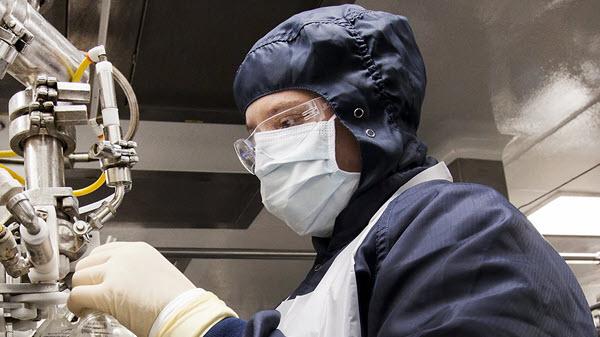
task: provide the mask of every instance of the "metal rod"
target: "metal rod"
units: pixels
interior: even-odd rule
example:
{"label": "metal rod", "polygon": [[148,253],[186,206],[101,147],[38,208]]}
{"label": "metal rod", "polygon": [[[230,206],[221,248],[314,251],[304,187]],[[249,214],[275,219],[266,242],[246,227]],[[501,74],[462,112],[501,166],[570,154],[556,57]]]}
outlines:
{"label": "metal rod", "polygon": [[135,48],[132,61],[132,65],[129,76],[129,82],[132,83],[134,82],[134,77],[136,69],[138,56],[139,56],[141,43],[142,39],[142,36],[144,29],[149,4],[149,0],[145,0],[142,9],[142,15],[138,29],[137,40],[136,38]]}
{"label": "metal rod", "polygon": [[[199,248],[171,248],[166,247],[162,248],[157,248],[166,258],[184,258],[207,259],[284,259],[311,260],[316,257],[316,253],[309,251],[277,250],[234,249],[221,249]],[[568,261],[583,261],[600,262],[600,253],[560,253],[561,257]]]}
{"label": "metal rod", "polygon": [[248,259],[271,260],[312,260],[316,257],[316,253],[309,251],[277,250],[265,250],[243,249],[221,249],[199,248],[157,248],[166,258],[182,258],[205,259]]}
{"label": "metal rod", "polygon": [[560,255],[564,260],[569,261],[579,261],[592,262],[600,263],[600,252],[596,252],[598,253],[560,253]]}
{"label": "metal rod", "polygon": [[568,234],[570,235],[556,234],[543,234],[544,238],[551,239],[596,239],[600,240],[600,236],[596,235],[574,235]]}
{"label": "metal rod", "polygon": [[97,159],[91,158],[88,153],[73,153],[68,156],[69,160],[73,161],[74,162],[90,162],[97,161]]}
{"label": "metal rod", "polygon": [[0,158],[0,163],[17,164],[24,164],[24,162],[23,158],[13,157],[9,157],[5,158]]}
{"label": "metal rod", "polygon": [[[98,45],[102,45],[106,46],[110,14],[111,2],[110,0],[102,0],[101,6],[100,19],[98,34]],[[92,99],[90,107],[90,117],[93,118],[97,115],[99,102],[99,93],[100,89],[98,80],[94,73],[90,71],[90,75],[92,78]]]}
{"label": "metal rod", "polygon": [[560,253],[561,257],[562,257],[566,260],[571,260],[590,261],[600,261],[600,253]]}
{"label": "metal rod", "polygon": [[27,189],[51,187],[60,187],[64,186],[64,166],[63,149],[59,140],[53,137],[42,135],[39,135],[28,138],[25,143],[24,150],[25,169],[26,175]]}
{"label": "metal rod", "polygon": [[111,4],[111,0],[102,0],[101,4],[100,19],[98,35],[98,45],[106,45],[107,39],[107,35],[109,23]]}
{"label": "metal rod", "polygon": [[134,139],[136,133],[139,126],[140,115],[139,110],[139,105],[134,91],[130,83],[128,82],[126,77],[113,65],[113,73],[115,82],[119,85],[126,97],[128,105],[130,115],[128,128],[123,138],[128,141]]}

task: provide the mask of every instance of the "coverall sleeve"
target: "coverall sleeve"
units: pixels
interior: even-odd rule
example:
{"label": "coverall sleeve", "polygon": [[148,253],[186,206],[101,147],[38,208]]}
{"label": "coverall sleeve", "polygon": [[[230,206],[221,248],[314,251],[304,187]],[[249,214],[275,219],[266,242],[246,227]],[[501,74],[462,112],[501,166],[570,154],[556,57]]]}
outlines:
{"label": "coverall sleeve", "polygon": [[[370,337],[449,337],[453,336],[468,337],[499,336],[507,337],[594,336],[593,325],[587,304],[575,277],[562,259],[530,224],[525,217],[496,192],[482,186],[447,184],[453,187],[429,197],[413,195],[397,201],[396,208],[382,217],[377,229],[371,232],[363,251],[357,252],[355,269],[357,276],[362,335]],[[417,206],[420,202],[420,206],[406,212],[406,205]]]}
{"label": "coverall sleeve", "polygon": [[259,311],[252,319],[247,322],[243,320],[235,318],[227,318],[216,325],[203,337],[286,337],[281,331],[277,330],[280,318],[280,314],[275,310]]}

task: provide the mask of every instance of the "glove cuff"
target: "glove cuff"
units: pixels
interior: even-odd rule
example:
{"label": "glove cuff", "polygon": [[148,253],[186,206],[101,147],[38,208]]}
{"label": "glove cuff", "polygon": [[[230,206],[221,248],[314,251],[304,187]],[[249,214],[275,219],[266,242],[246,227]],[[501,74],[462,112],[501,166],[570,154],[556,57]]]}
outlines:
{"label": "glove cuff", "polygon": [[149,333],[149,337],[164,337],[179,336],[200,337],[207,333],[212,327],[223,319],[229,317],[238,317],[236,313],[230,308],[214,294],[203,289],[197,288],[185,292],[181,294],[173,300],[161,311],[154,323]]}

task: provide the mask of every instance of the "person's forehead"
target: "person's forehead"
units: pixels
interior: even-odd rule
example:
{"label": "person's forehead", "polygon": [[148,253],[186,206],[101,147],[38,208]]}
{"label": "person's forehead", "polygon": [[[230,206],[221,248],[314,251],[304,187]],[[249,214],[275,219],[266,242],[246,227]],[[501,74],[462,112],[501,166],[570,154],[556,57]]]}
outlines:
{"label": "person's forehead", "polygon": [[316,97],[317,95],[310,92],[298,90],[290,90],[270,94],[258,99],[248,106],[246,113],[246,124],[248,129],[251,130],[263,121],[271,116],[308,101]]}

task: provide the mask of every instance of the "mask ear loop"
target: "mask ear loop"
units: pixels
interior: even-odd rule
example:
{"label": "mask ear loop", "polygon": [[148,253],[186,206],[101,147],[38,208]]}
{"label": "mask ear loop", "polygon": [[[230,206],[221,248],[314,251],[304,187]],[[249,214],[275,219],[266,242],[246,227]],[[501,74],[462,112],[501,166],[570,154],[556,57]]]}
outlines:
{"label": "mask ear loop", "polygon": [[336,121],[337,115],[336,117],[335,112],[332,117],[327,121],[328,126],[327,127],[327,134],[329,145],[328,145],[331,170],[332,169],[341,171],[337,163],[336,152]]}

